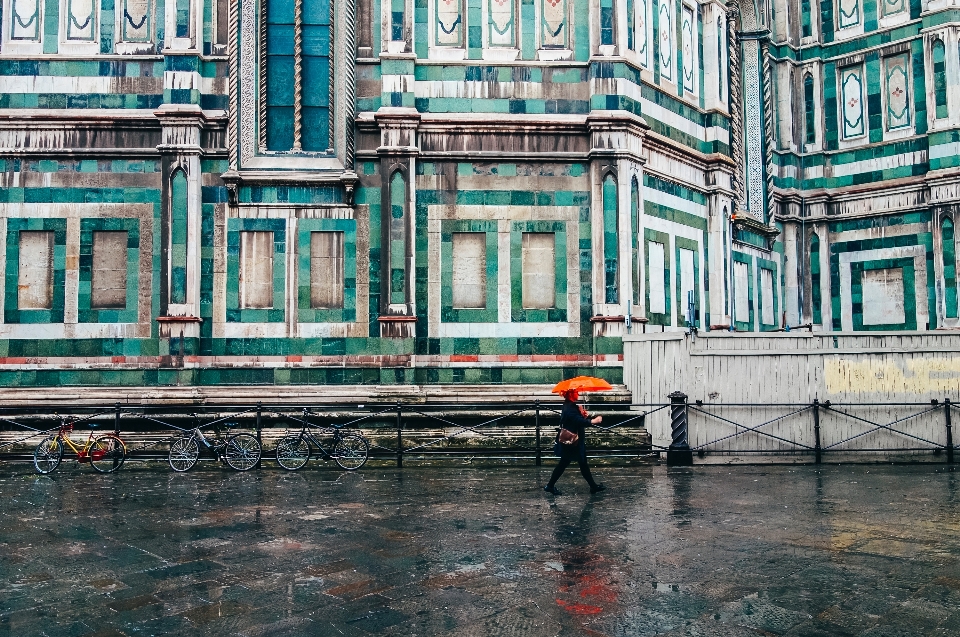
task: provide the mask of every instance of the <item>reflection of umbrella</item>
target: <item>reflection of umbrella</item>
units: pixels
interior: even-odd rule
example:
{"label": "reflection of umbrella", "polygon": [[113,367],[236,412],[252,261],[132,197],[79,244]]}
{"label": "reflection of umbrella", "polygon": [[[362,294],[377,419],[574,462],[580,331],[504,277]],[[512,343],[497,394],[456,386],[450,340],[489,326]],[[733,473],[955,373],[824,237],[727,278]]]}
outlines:
{"label": "reflection of umbrella", "polygon": [[580,376],[575,378],[565,380],[560,382],[552,389],[552,393],[562,394],[570,390],[575,390],[581,392],[604,391],[613,389],[607,381],[599,378],[586,376]]}

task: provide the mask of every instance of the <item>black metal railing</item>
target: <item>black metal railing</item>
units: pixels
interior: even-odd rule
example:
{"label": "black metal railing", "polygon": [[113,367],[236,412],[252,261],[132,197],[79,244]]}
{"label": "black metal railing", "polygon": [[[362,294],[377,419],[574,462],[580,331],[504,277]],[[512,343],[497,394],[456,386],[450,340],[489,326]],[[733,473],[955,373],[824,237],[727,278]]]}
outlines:
{"label": "black metal railing", "polygon": [[[129,458],[166,459],[166,444],[185,431],[233,422],[254,433],[265,447],[267,459],[276,440],[292,428],[335,426],[360,430],[370,443],[371,458],[394,461],[399,468],[410,458],[454,457],[527,458],[539,465],[545,455],[551,455],[561,404],[557,400],[504,403],[423,403],[403,402],[356,404],[130,405],[59,405],[0,407],[0,460],[28,459],[39,439],[56,431],[64,424],[82,426],[88,423],[111,429],[128,443]],[[634,457],[665,453],[669,464],[690,464],[694,455],[731,454],[803,455],[817,462],[846,453],[945,454],[945,462],[954,463],[955,451],[951,417],[958,404],[949,398],[923,403],[822,402],[816,399],[808,403],[705,403],[675,391],[669,404],[601,403],[586,405],[591,412],[605,416],[602,424],[592,426],[588,434],[591,456]]]}

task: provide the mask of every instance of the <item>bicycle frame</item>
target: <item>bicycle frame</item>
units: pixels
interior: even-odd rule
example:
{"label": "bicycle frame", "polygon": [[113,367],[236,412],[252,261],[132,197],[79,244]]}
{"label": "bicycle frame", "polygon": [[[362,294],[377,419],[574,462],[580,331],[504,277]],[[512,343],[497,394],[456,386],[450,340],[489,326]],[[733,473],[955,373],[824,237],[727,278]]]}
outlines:
{"label": "bicycle frame", "polygon": [[93,438],[94,431],[91,429],[87,439],[83,446],[76,445],[68,435],[74,431],[74,427],[71,423],[70,425],[62,425],[56,437],[66,444],[77,457],[77,462],[89,462],[90,458],[89,451],[93,443],[94,437]]}

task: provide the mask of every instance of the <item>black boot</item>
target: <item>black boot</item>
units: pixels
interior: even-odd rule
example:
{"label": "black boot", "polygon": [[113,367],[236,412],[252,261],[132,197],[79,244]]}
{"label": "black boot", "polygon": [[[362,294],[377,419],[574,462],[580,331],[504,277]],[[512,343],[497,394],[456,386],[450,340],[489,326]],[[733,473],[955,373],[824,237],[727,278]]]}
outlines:
{"label": "black boot", "polygon": [[598,484],[594,483],[596,484],[591,485],[590,490],[591,494],[596,493],[606,490],[606,488],[604,484]]}
{"label": "black boot", "polygon": [[549,484],[544,487],[544,491],[545,491],[554,495],[557,496],[561,495],[561,491],[551,484]]}

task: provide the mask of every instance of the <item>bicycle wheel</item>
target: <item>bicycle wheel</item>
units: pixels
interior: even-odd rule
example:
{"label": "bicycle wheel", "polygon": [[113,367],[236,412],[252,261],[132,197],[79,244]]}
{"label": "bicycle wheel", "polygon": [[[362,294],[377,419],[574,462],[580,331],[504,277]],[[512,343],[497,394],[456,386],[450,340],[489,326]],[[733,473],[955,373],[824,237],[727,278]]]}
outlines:
{"label": "bicycle wheel", "polygon": [[237,471],[246,471],[255,467],[259,461],[261,456],[261,446],[255,437],[249,434],[241,433],[232,436],[228,438],[223,451],[223,456],[227,464],[233,469]]}
{"label": "bicycle wheel", "polygon": [[56,435],[51,435],[44,439],[36,448],[33,455],[33,460],[36,471],[41,474],[48,474],[57,469],[62,459],[63,451],[63,444]]}
{"label": "bicycle wheel", "polygon": [[367,460],[369,448],[369,444],[365,438],[359,434],[350,433],[341,437],[335,442],[331,455],[340,467],[346,470],[354,471],[362,467]]}
{"label": "bicycle wheel", "polygon": [[122,440],[113,435],[105,435],[95,439],[89,451],[89,455],[91,464],[95,470],[101,473],[111,473],[119,469],[124,463],[126,450]]}
{"label": "bicycle wheel", "polygon": [[280,440],[276,449],[276,459],[279,465],[283,468],[290,471],[295,471],[305,466],[310,457],[310,446],[304,437],[298,436],[289,436]]}
{"label": "bicycle wheel", "polygon": [[172,469],[177,472],[185,472],[194,467],[198,460],[199,456],[199,448],[197,443],[193,436],[183,436],[176,439],[171,443],[168,457],[168,461]]}

